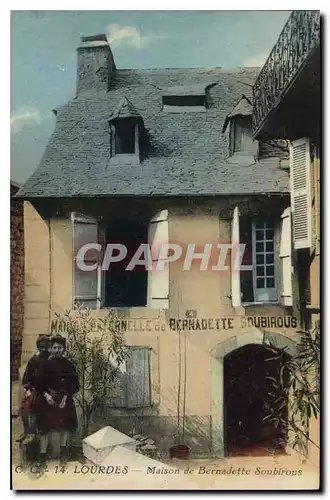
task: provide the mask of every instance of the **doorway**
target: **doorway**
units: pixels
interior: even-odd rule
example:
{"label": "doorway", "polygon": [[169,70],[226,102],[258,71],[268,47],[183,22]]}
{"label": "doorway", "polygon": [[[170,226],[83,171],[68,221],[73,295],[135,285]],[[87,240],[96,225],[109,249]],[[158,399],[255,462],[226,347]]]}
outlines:
{"label": "doorway", "polygon": [[[273,382],[279,380],[280,372],[283,365],[283,359],[264,345],[247,344],[227,354],[224,358],[224,438],[225,452],[226,456],[240,455],[259,456],[273,454],[285,454],[286,426],[283,422],[287,421],[287,404],[283,404],[283,399],[277,402],[274,396]],[[269,413],[266,408],[266,401],[272,404],[276,414],[281,416],[281,425],[275,423],[266,418]]]}

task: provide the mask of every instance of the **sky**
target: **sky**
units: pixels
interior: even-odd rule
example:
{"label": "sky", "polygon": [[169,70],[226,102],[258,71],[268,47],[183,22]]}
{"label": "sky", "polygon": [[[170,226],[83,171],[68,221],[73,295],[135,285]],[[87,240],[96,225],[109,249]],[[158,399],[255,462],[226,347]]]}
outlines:
{"label": "sky", "polygon": [[11,180],[23,184],[37,167],[48,140],[54,128],[55,120],[52,110],[65,103],[75,95],[76,75],[76,49],[82,35],[106,33],[118,68],[213,67],[233,68],[247,66],[262,66],[290,15],[289,11],[12,11],[11,16]]}

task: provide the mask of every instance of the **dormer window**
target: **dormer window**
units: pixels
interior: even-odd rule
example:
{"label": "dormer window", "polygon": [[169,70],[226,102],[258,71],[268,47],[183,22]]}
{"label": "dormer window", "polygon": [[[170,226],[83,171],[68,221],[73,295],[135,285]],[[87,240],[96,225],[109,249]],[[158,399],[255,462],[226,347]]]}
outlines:
{"label": "dormer window", "polygon": [[254,155],[256,147],[255,143],[252,138],[252,121],[251,117],[247,116],[238,116],[231,120],[230,139],[231,154]]}
{"label": "dormer window", "polygon": [[252,137],[252,105],[250,100],[243,95],[241,99],[227,116],[223,128],[223,134],[226,130],[229,123],[230,125],[229,146],[229,157],[226,161],[233,162],[240,162],[240,163],[248,161],[250,163],[254,161],[258,154],[258,141],[254,141]]}
{"label": "dormer window", "polygon": [[114,150],[115,155],[126,154],[135,154],[136,146],[135,141],[136,143],[136,135],[138,135],[138,125],[134,123],[127,123],[123,122],[119,122],[114,126],[115,142],[115,152]]}
{"label": "dormer window", "polygon": [[164,89],[162,97],[162,108],[163,112],[173,113],[206,112],[206,89],[205,85],[192,85],[190,86],[175,86]]}
{"label": "dormer window", "polygon": [[144,132],[143,122],[142,117],[130,101],[125,96],[120,102],[117,108],[112,114],[110,119],[111,135],[111,153],[110,164],[117,164],[121,165],[126,164],[140,164],[140,142],[141,136]]}

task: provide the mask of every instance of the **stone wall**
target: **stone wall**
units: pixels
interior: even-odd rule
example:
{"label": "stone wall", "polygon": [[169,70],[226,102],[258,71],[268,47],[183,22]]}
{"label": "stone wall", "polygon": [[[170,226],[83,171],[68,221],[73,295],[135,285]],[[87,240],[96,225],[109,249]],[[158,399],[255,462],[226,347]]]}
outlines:
{"label": "stone wall", "polygon": [[13,195],[18,191],[18,187],[11,185],[11,220],[10,234],[11,256],[11,297],[10,320],[11,342],[11,372],[12,380],[15,381],[18,379],[18,370],[20,365],[22,342],[24,319],[24,310],[23,306],[24,290],[24,235],[23,212],[23,202],[12,198]]}

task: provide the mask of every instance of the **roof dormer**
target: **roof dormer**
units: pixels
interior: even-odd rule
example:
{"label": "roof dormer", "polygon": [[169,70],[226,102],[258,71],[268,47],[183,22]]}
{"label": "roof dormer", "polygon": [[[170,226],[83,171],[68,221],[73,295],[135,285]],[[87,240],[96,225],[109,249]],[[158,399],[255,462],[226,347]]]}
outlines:
{"label": "roof dormer", "polygon": [[111,155],[110,164],[117,164],[121,165],[126,164],[140,164],[140,144],[142,135],[144,132],[144,127],[143,120],[139,112],[125,95],[112,114],[109,121],[111,129]]}
{"label": "roof dormer", "polygon": [[206,111],[206,84],[200,85],[196,84],[194,85],[181,86],[179,85],[170,87],[163,89],[162,96],[162,108],[163,112],[172,113],[181,113],[204,112]]}
{"label": "roof dormer", "polygon": [[228,124],[230,125],[229,139],[230,149],[229,158],[226,160],[235,163],[254,162],[256,157],[258,156],[258,141],[254,141],[252,137],[252,102],[245,96],[243,94],[239,102],[234,107],[232,111],[226,116],[222,132],[226,131]]}

